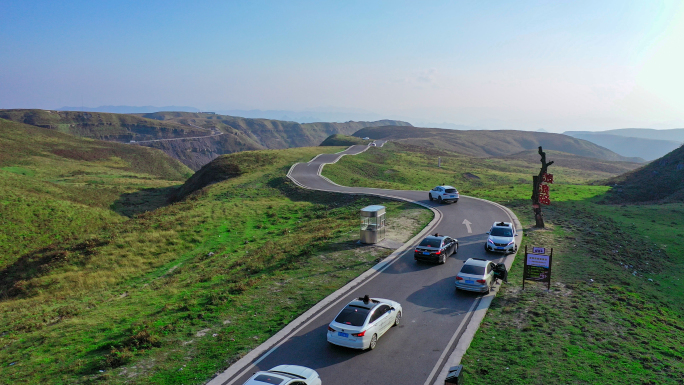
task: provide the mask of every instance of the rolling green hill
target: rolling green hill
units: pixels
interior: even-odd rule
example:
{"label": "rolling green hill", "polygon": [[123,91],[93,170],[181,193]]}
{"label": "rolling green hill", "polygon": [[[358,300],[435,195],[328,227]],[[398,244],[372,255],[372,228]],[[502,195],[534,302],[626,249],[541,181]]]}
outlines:
{"label": "rolling green hill", "polygon": [[[60,384],[202,383],[262,342],[327,295],[341,287],[392,252],[381,247],[358,247],[358,210],[370,204],[382,204],[401,227],[405,242],[431,220],[433,213],[417,206],[378,199],[301,190],[284,177],[292,163],[306,161],[321,152],[338,152],[344,147],[320,147],[242,152],[219,157],[182,185],[183,200],[166,205],[166,197],[180,185],[188,169],[156,150],[74,137],[51,130],[0,120],[0,146],[21,154],[15,159],[3,156],[0,171],[0,357],[0,382],[18,384]],[[174,177],[168,169],[151,174],[138,171],[137,158],[153,164],[156,156],[180,168]],[[139,210],[126,217],[139,201],[158,204],[155,210]],[[166,180],[157,175],[169,175],[179,180]]]}
{"label": "rolling green hill", "polygon": [[684,202],[684,145],[643,167],[611,179],[606,184],[614,186],[609,195],[608,201],[619,203],[663,201],[668,202]]}
{"label": "rolling green hill", "polygon": [[164,203],[168,192],[191,175],[191,170],[176,160],[157,150],[141,147],[81,138],[52,130],[0,119],[0,220],[0,268],[20,254],[75,237],[80,238],[101,231],[133,214],[153,209]]}
{"label": "rolling green hill", "polygon": [[385,126],[365,128],[353,133],[358,137],[369,137],[373,139],[388,139],[426,147],[445,150],[476,157],[493,157],[510,155],[527,150],[533,150],[542,145],[545,150],[554,150],[581,156],[611,161],[642,162],[644,159],[628,158],[617,154],[607,149],[587,141],[559,134],[537,132],[506,130],[493,131],[477,130],[453,130],[428,128]]}
{"label": "rolling green hill", "polygon": [[[599,160],[601,159],[579,156],[564,152],[544,149],[548,158],[554,161],[554,168],[559,167],[568,169],[583,170],[589,173],[604,173],[601,175],[615,175],[625,173],[637,169],[643,165],[639,163],[613,161]],[[530,164],[538,165],[540,161],[538,150],[534,150],[528,150],[503,157],[500,159],[518,160],[522,160]]]}

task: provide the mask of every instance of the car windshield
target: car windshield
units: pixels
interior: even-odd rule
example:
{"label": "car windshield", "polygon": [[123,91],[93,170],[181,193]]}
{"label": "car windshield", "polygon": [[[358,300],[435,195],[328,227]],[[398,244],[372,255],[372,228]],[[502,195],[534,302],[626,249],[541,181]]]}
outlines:
{"label": "car windshield", "polygon": [[512,237],[513,233],[511,229],[507,228],[496,227],[491,230],[491,231],[490,235],[495,236],[508,237]]}
{"label": "car windshield", "polygon": [[485,270],[485,266],[480,266],[465,264],[461,269],[460,273],[466,274],[477,275],[484,275]]}
{"label": "car windshield", "polygon": [[449,189],[445,189],[445,192],[448,193],[456,193],[456,189],[450,188]]}
{"label": "car windshield", "polygon": [[269,375],[262,374],[253,379],[256,381],[263,382],[269,384],[280,384],[284,382],[285,380],[281,378]]}
{"label": "car windshield", "polygon": [[349,305],[341,311],[335,320],[335,322],[348,325],[355,326],[362,326],[364,323],[370,310],[365,308]]}
{"label": "car windshield", "polygon": [[425,238],[419,245],[419,246],[428,247],[437,247],[437,248],[441,246],[441,241],[440,239],[430,238]]}

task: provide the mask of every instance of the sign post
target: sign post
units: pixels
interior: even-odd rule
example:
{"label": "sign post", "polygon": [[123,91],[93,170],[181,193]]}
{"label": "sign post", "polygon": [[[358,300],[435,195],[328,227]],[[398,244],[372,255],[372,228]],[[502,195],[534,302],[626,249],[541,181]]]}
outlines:
{"label": "sign post", "polygon": [[550,249],[550,253],[546,254],[546,248],[540,247],[532,247],[532,253],[528,253],[528,249],[526,245],[525,250],[525,259],[523,277],[523,288],[524,290],[526,280],[538,282],[547,282],[547,290],[551,290],[550,289],[552,262],[553,248]]}

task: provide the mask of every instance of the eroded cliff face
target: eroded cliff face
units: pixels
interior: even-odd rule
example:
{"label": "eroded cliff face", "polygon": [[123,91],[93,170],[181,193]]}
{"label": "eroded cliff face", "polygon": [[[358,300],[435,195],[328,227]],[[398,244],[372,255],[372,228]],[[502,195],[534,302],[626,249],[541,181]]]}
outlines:
{"label": "eroded cliff face", "polygon": [[316,123],[301,124],[296,122],[265,119],[251,119],[210,113],[162,112],[146,114],[124,114],[69,111],[55,111],[32,109],[17,109],[15,110],[0,110],[0,118],[58,131],[76,136],[108,141],[113,141],[156,148],[177,159],[195,171],[220,155],[252,150],[279,149],[294,147],[317,146],[330,135],[337,134],[349,135],[362,128],[391,125],[400,126],[410,126],[409,123],[392,120],[384,120],[372,122]]}
{"label": "eroded cliff face", "polygon": [[219,134],[203,138],[166,140],[151,142],[143,142],[138,144],[159,149],[180,161],[195,171],[220,155],[252,150],[275,149],[281,149],[295,147],[317,146],[329,136],[335,134],[342,134],[349,135],[364,127],[374,127],[394,123],[407,126],[411,124],[403,122],[388,120],[373,122],[318,123],[301,124],[294,122],[287,122],[262,119],[249,119],[230,117],[223,117],[217,114],[218,119],[194,119],[186,122]]}
{"label": "eroded cliff face", "polygon": [[244,151],[259,150],[267,149],[266,148],[251,141],[248,141],[238,135],[232,133],[196,139],[169,140],[141,143],[139,144],[146,146],[159,149],[174,158],[177,159],[194,171],[198,170],[211,161],[221,155]]}

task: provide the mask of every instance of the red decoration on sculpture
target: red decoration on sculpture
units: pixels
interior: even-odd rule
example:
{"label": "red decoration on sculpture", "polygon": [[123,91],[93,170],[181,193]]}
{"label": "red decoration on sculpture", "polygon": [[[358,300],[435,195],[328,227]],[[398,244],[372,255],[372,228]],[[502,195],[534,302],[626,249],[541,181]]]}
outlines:
{"label": "red decoration on sculpture", "polygon": [[550,174],[547,173],[543,174],[543,182],[553,184],[553,174]]}
{"label": "red decoration on sculpture", "polygon": [[542,204],[546,205],[550,205],[550,200],[549,196],[540,196],[539,198],[539,202]]}
{"label": "red decoration on sculpture", "polygon": [[543,195],[549,196],[549,186],[544,184],[540,184],[539,189],[540,196]]}

